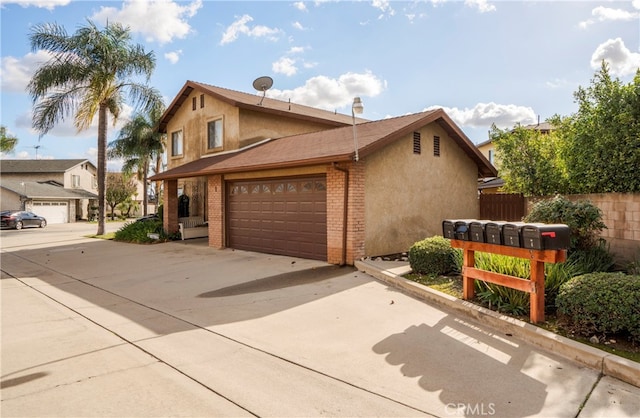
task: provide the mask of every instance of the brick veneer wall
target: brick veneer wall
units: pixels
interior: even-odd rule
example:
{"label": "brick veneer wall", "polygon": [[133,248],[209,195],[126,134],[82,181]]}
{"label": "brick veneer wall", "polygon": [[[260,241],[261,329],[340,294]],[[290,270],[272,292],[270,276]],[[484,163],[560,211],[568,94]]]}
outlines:
{"label": "brick veneer wall", "polygon": [[212,175],[207,177],[208,197],[207,207],[208,213],[208,218],[209,246],[220,249],[224,247],[224,211],[224,189],[221,175]]}
{"label": "brick veneer wall", "polygon": [[166,232],[170,234],[174,233],[178,231],[178,207],[177,184],[177,180],[166,180],[164,186],[164,199],[163,220],[163,224],[166,228]]}
{"label": "brick veneer wall", "polygon": [[[603,214],[603,222],[607,225],[607,229],[603,230],[601,235],[610,245],[610,250],[615,254],[617,262],[621,264],[640,260],[640,193],[606,193],[602,194],[591,194],[569,195],[563,196],[572,201],[588,201],[600,208]],[[529,199],[527,207],[532,208],[533,200]]]}

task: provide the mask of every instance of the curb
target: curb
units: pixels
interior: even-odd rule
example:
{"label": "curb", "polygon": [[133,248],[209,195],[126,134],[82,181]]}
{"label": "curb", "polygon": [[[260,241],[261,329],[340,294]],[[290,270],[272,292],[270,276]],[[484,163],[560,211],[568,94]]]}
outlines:
{"label": "curb", "polygon": [[357,269],[387,284],[421,300],[433,302],[461,314],[465,315],[502,332],[511,334],[534,345],[591,368],[599,371],[604,375],[615,378],[640,388],[640,364],[627,359],[553,333],[533,325],[457,298],[404,278],[400,275],[412,272],[409,266],[387,270],[380,268],[374,264],[365,260],[357,260],[354,264]]}

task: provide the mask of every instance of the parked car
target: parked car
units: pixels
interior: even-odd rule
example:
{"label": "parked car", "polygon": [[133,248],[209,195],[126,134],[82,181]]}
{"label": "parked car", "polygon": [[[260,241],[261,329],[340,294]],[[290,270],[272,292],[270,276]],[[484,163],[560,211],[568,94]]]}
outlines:
{"label": "parked car", "polygon": [[161,220],[160,219],[158,215],[159,214],[152,214],[144,216],[136,219],[136,222],[156,221],[157,221]]}
{"label": "parked car", "polygon": [[16,210],[14,211],[2,211],[0,214],[0,227],[5,228],[14,228],[19,230],[25,227],[37,227],[44,228],[47,224],[46,219],[31,212]]}

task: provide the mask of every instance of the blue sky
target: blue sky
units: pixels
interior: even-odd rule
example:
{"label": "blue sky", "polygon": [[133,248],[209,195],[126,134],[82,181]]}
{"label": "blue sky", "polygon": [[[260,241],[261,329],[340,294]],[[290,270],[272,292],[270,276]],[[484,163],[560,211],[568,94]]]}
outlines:
{"label": "blue sky", "polygon": [[[119,21],[130,27],[135,42],[156,53],[156,69],[150,82],[170,102],[188,79],[254,94],[253,79],[267,74],[275,81],[267,96],[350,114],[353,96],[361,96],[365,108],[362,117],[374,120],[443,107],[474,143],[485,141],[492,122],[502,128],[542,121],[555,114],[568,115],[577,111],[572,94],[580,86],[587,87],[603,59],[609,62],[612,74],[628,84],[640,66],[640,1],[490,1],[486,0],[372,1],[124,1],[0,0],[1,36],[1,124],[20,140],[14,153],[2,158],[35,158],[37,150],[39,158],[88,158],[96,163],[96,127],[77,133],[69,119],[42,137],[31,129],[31,100],[24,90],[34,71],[48,57],[43,51],[31,51],[28,38],[32,25],[56,21],[72,33],[89,18],[101,26],[107,21]],[[109,140],[114,139],[133,109],[128,108],[115,128],[110,125]],[[111,161],[108,169],[119,170],[119,161]]]}

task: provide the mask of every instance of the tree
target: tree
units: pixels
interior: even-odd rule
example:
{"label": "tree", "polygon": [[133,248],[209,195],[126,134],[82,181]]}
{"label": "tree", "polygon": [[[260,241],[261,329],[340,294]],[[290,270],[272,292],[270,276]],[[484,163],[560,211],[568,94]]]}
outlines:
{"label": "tree", "polygon": [[499,173],[505,183],[505,190],[510,192],[521,193],[527,196],[541,196],[564,192],[566,188],[566,173],[563,162],[560,158],[562,143],[557,135],[553,132],[544,134],[538,130],[517,125],[511,130],[501,130],[493,125],[490,135],[500,159]]}
{"label": "tree", "polygon": [[136,77],[143,76],[148,81],[155,66],[155,58],[153,52],[146,53],[141,45],[132,45],[130,30],[117,23],[108,23],[103,30],[98,29],[94,23],[88,20],[88,25],[79,28],[73,35],[68,35],[64,27],[54,23],[40,24],[33,27],[30,36],[31,47],[34,52],[40,49],[48,51],[53,57],[36,71],[27,87],[34,104],[33,127],[43,135],[68,116],[73,116],[75,127],[80,131],[89,128],[96,114],[98,115],[98,131],[97,142],[98,154],[97,169],[98,191],[98,235],[104,234],[105,220],[106,166],[107,142],[107,121],[109,114],[115,125],[127,96],[136,108],[151,109],[161,100],[160,94],[154,89],[137,81]]}
{"label": "tree", "polygon": [[637,71],[633,82],[625,86],[619,79],[612,79],[609,73],[608,65],[603,61],[600,71],[596,73],[588,88],[579,87],[574,96],[579,106],[578,112],[568,117],[563,118],[557,117],[555,121],[566,143],[563,157],[566,162],[571,192],[578,193],[634,192],[640,192],[640,175],[637,170],[640,165],[640,69]]}
{"label": "tree", "polygon": [[136,185],[134,180],[122,173],[109,173],[107,176],[107,185],[105,195],[105,199],[111,210],[111,219],[113,220],[115,215],[114,212],[116,207],[120,204],[130,199],[132,194],[136,192]]}
{"label": "tree", "polygon": [[0,152],[9,153],[13,152],[17,144],[18,140],[17,138],[13,136],[8,134],[5,126],[0,126]]}
{"label": "tree", "polygon": [[125,173],[129,174],[136,173],[139,179],[143,179],[143,215],[148,215],[148,177],[152,160],[160,158],[164,151],[165,135],[158,132],[157,126],[164,111],[164,105],[158,105],[145,115],[140,113],[134,116],[121,130],[117,139],[109,144],[108,155],[112,158],[126,158],[122,168]]}

